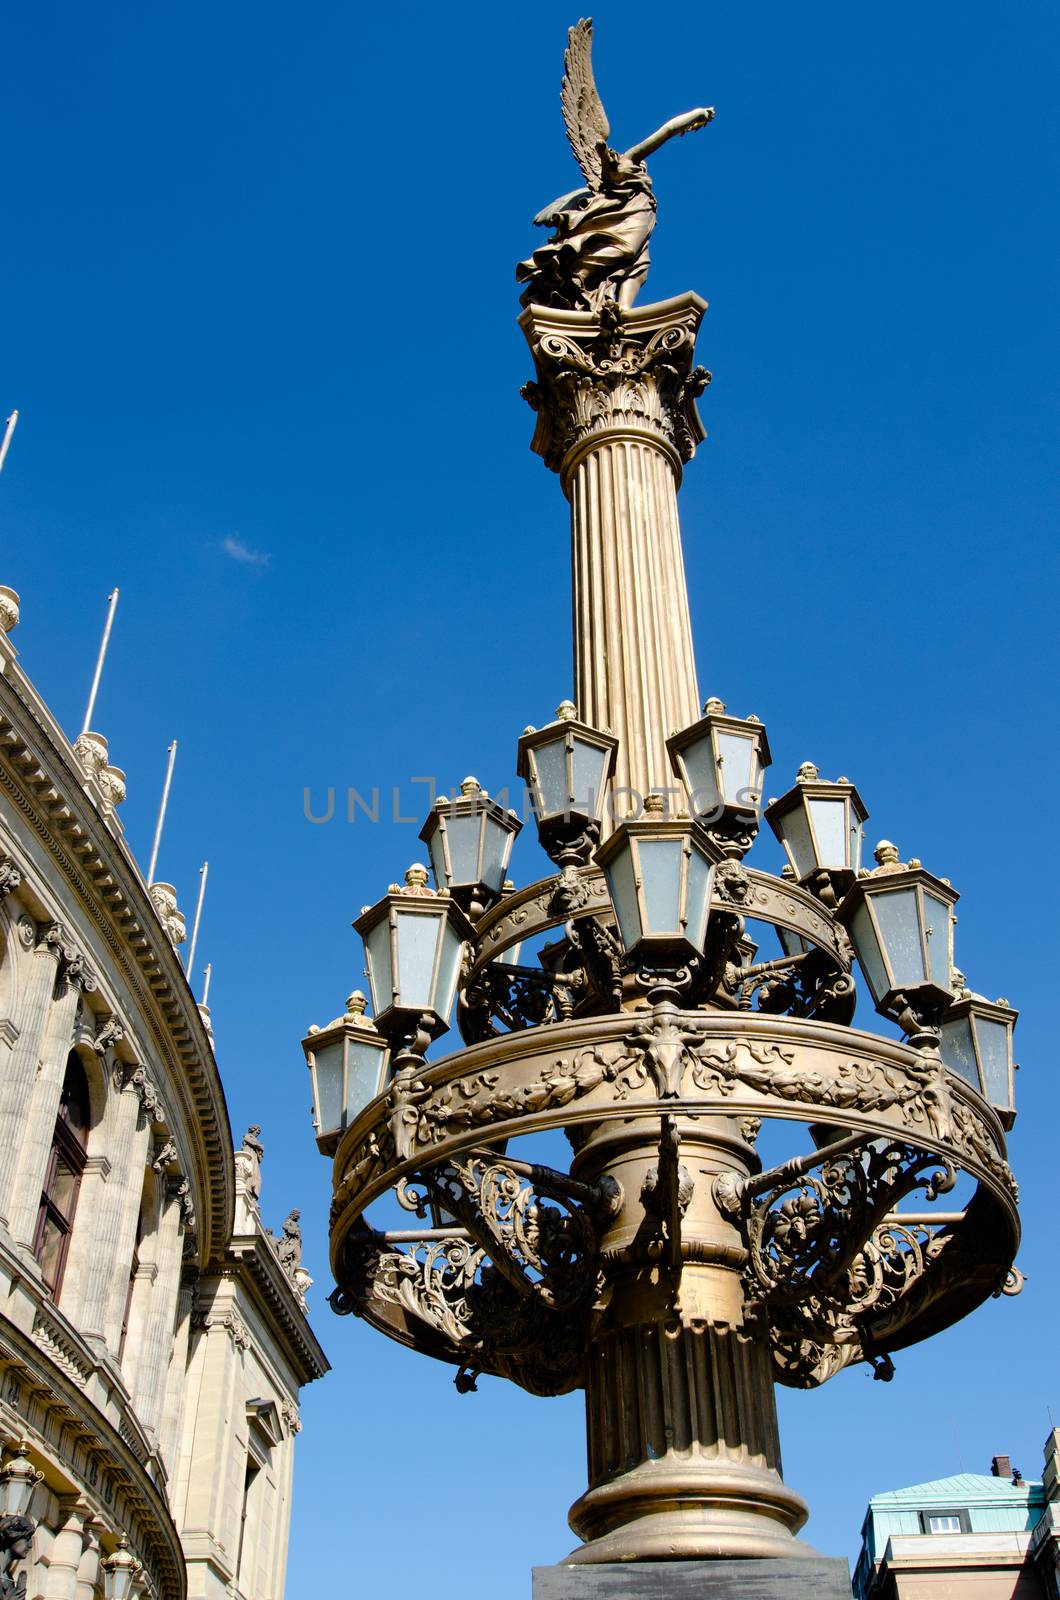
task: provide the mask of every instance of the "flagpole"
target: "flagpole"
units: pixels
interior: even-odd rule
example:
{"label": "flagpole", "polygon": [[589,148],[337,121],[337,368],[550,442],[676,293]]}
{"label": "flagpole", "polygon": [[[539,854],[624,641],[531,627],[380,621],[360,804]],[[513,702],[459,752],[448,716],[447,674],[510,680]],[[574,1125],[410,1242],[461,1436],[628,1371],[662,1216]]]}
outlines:
{"label": "flagpole", "polygon": [[194,968],[194,961],[198,938],[208,873],[208,860],[200,867],[200,883],[191,939],[187,960],[187,972],[192,975]]}
{"label": "flagpole", "polygon": [[16,408],[7,418],[3,439],[0,443],[0,472],[2,472],[8,451],[19,417],[19,413]]}
{"label": "flagpole", "polygon": [[178,742],[174,739],[168,748],[168,762],[160,806],[146,880],[149,885],[153,882],[167,807]]}
{"label": "flagpole", "polygon": [[116,586],[108,597],[108,610],[102,638],[81,733],[83,734],[89,731],[111,633],[119,592]]}

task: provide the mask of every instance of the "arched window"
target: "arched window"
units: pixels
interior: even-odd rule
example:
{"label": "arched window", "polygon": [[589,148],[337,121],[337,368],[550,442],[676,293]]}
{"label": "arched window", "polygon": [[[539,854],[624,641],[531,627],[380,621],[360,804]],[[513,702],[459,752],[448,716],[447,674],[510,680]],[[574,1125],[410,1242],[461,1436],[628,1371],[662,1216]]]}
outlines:
{"label": "arched window", "polygon": [[34,1243],[34,1252],[46,1284],[53,1298],[58,1298],[75,1214],[81,1178],[86,1163],[89,1126],[89,1092],[84,1070],[75,1052],[68,1059],[47,1169],[43,1186]]}

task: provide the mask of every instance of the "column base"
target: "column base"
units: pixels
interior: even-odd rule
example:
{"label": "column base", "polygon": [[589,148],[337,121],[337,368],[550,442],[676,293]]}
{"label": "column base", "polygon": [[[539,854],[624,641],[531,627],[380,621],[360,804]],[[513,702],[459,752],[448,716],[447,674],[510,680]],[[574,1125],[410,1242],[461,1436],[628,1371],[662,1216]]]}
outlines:
{"label": "column base", "polygon": [[562,1565],[532,1569],[532,1600],[850,1600],[851,1584],[847,1560],[808,1554],[800,1559],[771,1559],[626,1562],[576,1566]]}

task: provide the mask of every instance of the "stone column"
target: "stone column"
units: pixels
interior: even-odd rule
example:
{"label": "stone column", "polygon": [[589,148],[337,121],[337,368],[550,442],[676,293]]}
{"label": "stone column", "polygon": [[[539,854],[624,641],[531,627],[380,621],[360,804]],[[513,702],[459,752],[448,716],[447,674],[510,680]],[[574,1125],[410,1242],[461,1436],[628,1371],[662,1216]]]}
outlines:
{"label": "stone column", "polygon": [[41,1592],[42,1600],[77,1600],[78,1578],[85,1547],[86,1532],[90,1517],[89,1508],[79,1500],[70,1501],[64,1498],[59,1502],[63,1520],[53,1540],[47,1572]]}
{"label": "stone column", "polygon": [[94,1523],[86,1522],[83,1554],[78,1567],[75,1595],[75,1600],[97,1600],[98,1589],[101,1585],[100,1564],[100,1546]]}
{"label": "stone column", "polygon": [[157,1231],[154,1255],[155,1275],[140,1331],[140,1345],[137,1358],[134,1405],[142,1425],[153,1438],[157,1438],[162,1415],[168,1362],[172,1347],[177,1300],[180,1286],[183,1233],[180,1204],[176,1181],[168,1180]]}
{"label": "stone column", "polygon": [[11,1019],[19,1031],[0,1074],[0,1147],[6,1154],[0,1165],[0,1224],[9,1225],[19,1166],[18,1156],[26,1130],[39,1067],[48,1032],[57,973],[58,952],[53,946],[39,943],[37,926],[28,915],[19,916],[11,940],[23,946],[20,960],[12,950],[11,960],[19,959],[18,1014]]}
{"label": "stone column", "polygon": [[54,923],[43,930],[40,942],[43,948],[58,954],[58,990],[48,1010],[37,1059],[41,1064],[22,1122],[12,1198],[9,1203],[10,1232],[14,1241],[29,1250],[32,1246],[44,1178],[51,1151],[55,1124],[68,1057],[73,1044],[73,1028],[82,992],[96,988],[96,982],[84,959],[60,925]]}
{"label": "stone column", "polygon": [[747,1256],[739,1232],[714,1201],[713,1182],[720,1173],[746,1175],[758,1166],[735,1121],[723,1117],[677,1118],[680,1139],[674,1182],[668,1186],[659,1120],[640,1118],[595,1127],[571,1169],[579,1178],[594,1180],[606,1172],[622,1186],[623,1203],[600,1243],[612,1285],[609,1305],[587,1353],[586,1401],[589,1487],[570,1510],[571,1527],[587,1542],[565,1559],[573,1563],[729,1557],[805,1557],[814,1552],[794,1536],[806,1519],[807,1506],[782,1480],[769,1340],[746,1314],[741,1274]]}
{"label": "stone column", "polygon": [[166,1383],[166,1392],[159,1438],[159,1450],[172,1482],[176,1473],[179,1442],[178,1434],[188,1379],[188,1353],[192,1320],[197,1296],[198,1272],[195,1267],[185,1264],[182,1270],[177,1301],[175,1325]]}
{"label": "stone column", "polygon": [[625,312],[611,307],[600,315],[532,306],[519,319],[534,356],[537,378],[522,391],[539,416],[532,447],[559,476],[571,506],[574,646],[574,700],[582,718],[609,729],[620,739],[614,786],[645,792],[675,783],[665,745],[667,735],[697,719],[699,704],[676,496],[683,466],[705,434],[694,403],[710,376],[692,364],[695,336],[707,305],[697,295],[690,294]]}
{"label": "stone column", "polygon": [[[107,1343],[113,1355],[117,1354],[148,1149],[150,1132],[136,1087],[127,1082],[123,1088],[112,1088],[108,1113],[98,1132],[107,1169],[91,1187],[83,1183],[78,1217],[70,1247],[68,1276],[75,1272],[80,1303],[69,1307],[87,1338]],[[118,1085],[123,1082],[123,1068],[116,1068]],[[64,1284],[64,1304],[68,1295]]]}

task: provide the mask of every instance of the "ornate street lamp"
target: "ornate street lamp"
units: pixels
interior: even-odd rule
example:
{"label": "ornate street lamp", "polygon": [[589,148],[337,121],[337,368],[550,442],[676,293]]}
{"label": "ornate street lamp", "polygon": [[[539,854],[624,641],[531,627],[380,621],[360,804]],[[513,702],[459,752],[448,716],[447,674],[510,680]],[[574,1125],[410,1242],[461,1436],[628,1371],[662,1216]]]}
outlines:
{"label": "ornate street lamp", "polygon": [[407,870],[404,886],[392,885],[389,892],[372,907],[366,907],[353,925],[364,941],[376,1026],[393,1044],[413,1036],[423,1045],[447,1030],[458,980],[462,944],[473,935],[471,924],[445,889],[430,890],[426,868],[416,863]]}
{"label": "ornate street lamp", "polygon": [[992,1003],[964,988],[960,996],[943,1014],[940,1026],[940,1054],[945,1065],[963,1078],[994,1107],[1006,1128],[1011,1128],[1015,1119],[1013,1033],[1018,1014],[1003,997]]}
{"label": "ornate street lamp", "polygon": [[914,1034],[926,1025],[934,1025],[952,1000],[954,905],[959,897],[950,884],[926,871],[917,859],[901,864],[896,846],[884,840],[875,849],[876,869],[856,881],[839,906],[837,918],[849,933],[875,1003],[882,1014],[895,1016],[906,1033]]}
{"label": "ornate street lamp", "polygon": [[126,1537],[122,1535],[114,1552],[100,1563],[104,1576],[104,1600],[130,1600],[136,1580],[142,1571],[142,1563],[129,1553]]}
{"label": "ornate street lamp", "polygon": [[8,1447],[14,1452],[0,1469],[0,1515],[26,1517],[35,1488],[43,1480],[43,1473],[34,1467],[28,1457],[28,1441],[22,1440]]}
{"label": "ornate street lamp", "polygon": [[460,798],[439,797],[419,836],[428,846],[437,886],[448,890],[461,909],[475,919],[501,896],[513,843],[522,826],[517,814],[493,801],[472,776],[462,781]]}
{"label": "ornate street lamp", "polygon": [[367,1001],[363,993],[356,991],[348,997],[345,1014],[323,1028],[312,1026],[302,1043],[312,1081],[314,1123],[318,1146],[324,1154],[333,1154],[340,1135],[366,1105],[382,1091],[386,1084],[389,1052],[387,1042],[366,1014]]}
{"label": "ornate street lamp", "polygon": [[764,769],[772,763],[765,728],[756,716],[740,719],[726,714],[725,703],[712,696],[703,706],[704,716],[694,724],[672,735],[666,742],[671,761],[686,790],[691,811],[712,836],[731,847],[728,853],[742,855],[750,848],[758,829]]}
{"label": "ornate street lamp", "polygon": [[820,778],[818,768],[808,761],[799,768],[795,786],[780,798],[769,801],[765,818],[782,845],[797,878],[827,904],[834,908],[860,871],[864,823],[869,815],[855,787],[843,777],[833,782]]}
{"label": "ornate street lamp", "polygon": [[651,793],[645,800],[643,818],[621,824],[596,852],[596,861],[603,870],[628,965],[654,978],[677,974],[702,955],[705,946],[715,864],[721,851],[700,826],[686,817],[667,817],[662,796]]}
{"label": "ornate street lamp", "polygon": [[[864,805],[847,780],[826,784],[811,765],[768,813],[790,862],[782,875],[747,863],[769,754],[764,727],[709,700],[700,719],[677,507],[679,476],[704,434],[694,403],[709,375],[693,359],[704,302],[694,293],[636,306],[653,212],[645,159],[667,138],[710,120],[706,110],[674,120],[624,154],[610,148],[590,66],[591,23],[569,32],[564,117],[590,191],[618,218],[614,247],[600,251],[597,212],[576,196],[550,209],[557,233],[520,266],[535,375],[524,391],[537,416],[533,447],[559,476],[570,510],[577,712],[566,702],[549,728],[524,732],[517,759],[553,869],[538,881],[498,894],[479,815],[455,844],[473,794],[441,807],[426,833],[443,891],[432,896],[422,867],[362,917],[378,1027],[391,1043],[390,1080],[336,1146],[330,1220],[333,1308],[454,1367],[460,1393],[490,1372],[541,1396],[585,1389],[588,1483],[568,1519],[583,1542],[534,1594],[575,1592],[571,1568],[593,1563],[600,1594],[622,1587],[631,1562],[666,1562],[669,1578],[712,1593],[710,1570],[680,1572],[680,1561],[752,1561],[770,1595],[850,1600],[847,1564],[823,1562],[796,1537],[808,1511],[782,1479],[773,1384],[815,1388],[857,1360],[890,1378],[891,1355],[961,1318],[995,1290],[1018,1291],[1016,1188],[997,1115],[944,1069],[940,1046],[1004,1113],[1010,1056],[981,1024],[1006,1020],[953,997],[953,888],[882,845],[876,871],[859,876]],[[907,1030],[905,1041],[854,1028],[853,940],[877,1007]],[[763,1123],[809,1129],[768,1171],[754,1141]],[[426,1067],[425,1043],[444,1028],[461,964],[460,1043]],[[963,1212],[922,1212],[905,1204],[919,1189],[928,1205],[954,1187],[959,1168],[976,1188]],[[667,815],[657,789],[672,760],[695,814]],[[420,1224],[382,1230],[367,1219],[385,1192]],[[605,824],[604,790],[644,797],[643,815]],[[564,1133],[573,1153],[567,1171],[542,1164],[537,1137]],[[754,941],[775,929],[785,954],[759,961]]]}
{"label": "ornate street lamp", "polygon": [[587,861],[600,832],[606,785],[613,772],[618,741],[610,734],[581,721],[572,702],[566,700],[557,708],[556,721],[540,729],[527,727],[518,743],[517,773],[529,790],[542,847],[557,866],[578,865]]}

